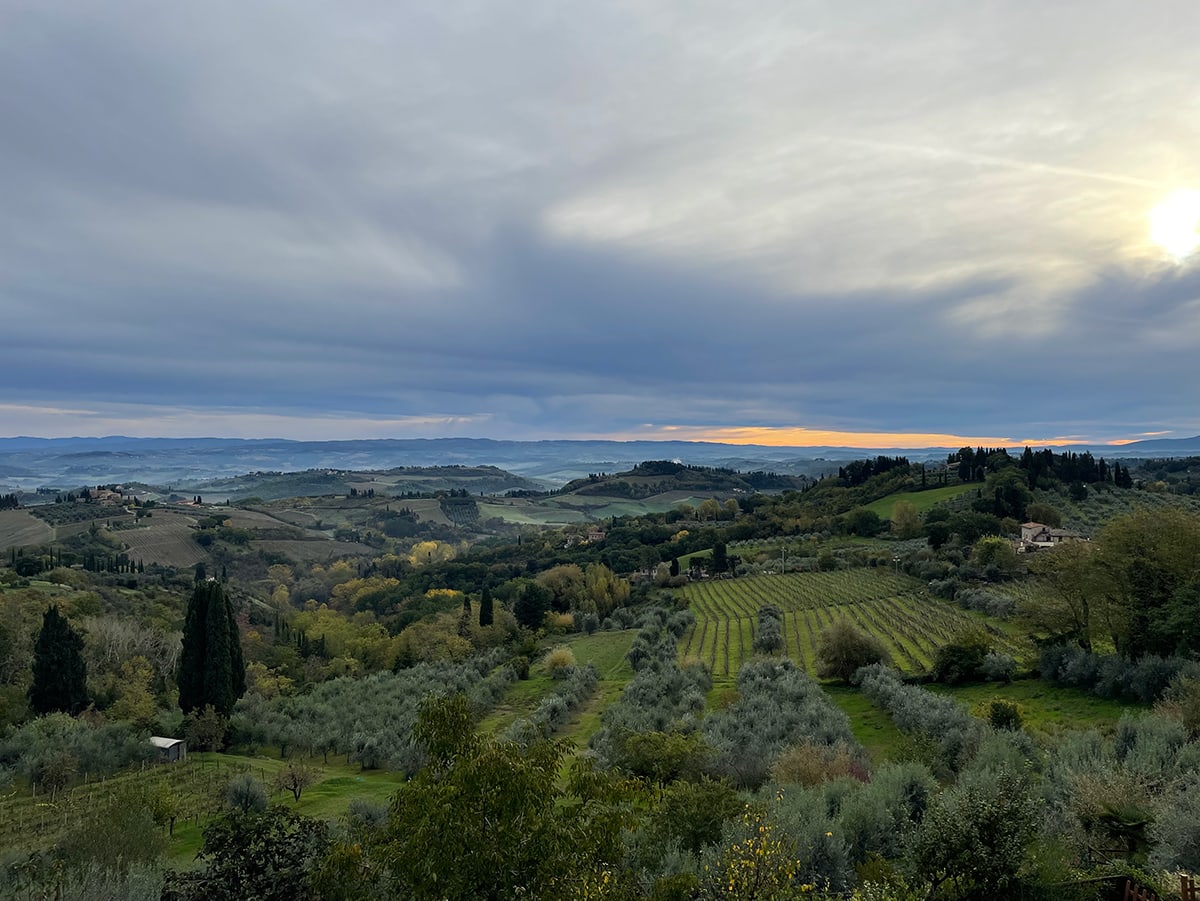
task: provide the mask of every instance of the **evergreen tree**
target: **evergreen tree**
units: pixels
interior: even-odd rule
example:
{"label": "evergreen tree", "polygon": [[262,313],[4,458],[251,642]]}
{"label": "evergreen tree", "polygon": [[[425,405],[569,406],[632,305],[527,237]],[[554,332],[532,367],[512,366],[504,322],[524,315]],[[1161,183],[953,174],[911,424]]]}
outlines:
{"label": "evergreen tree", "polygon": [[34,647],[33,680],[28,692],[30,706],[36,713],[43,714],[58,711],[77,714],[87,706],[86,677],[86,665],[82,656],[83,640],[71,627],[66,618],[60,615],[56,607],[50,606],[44,614],[43,625]]}
{"label": "evergreen tree", "polygon": [[245,693],[245,667],[238,629],[232,605],[221,583],[214,580],[197,583],[189,603],[184,625],[183,644],[178,673],[179,704],[186,714],[210,705],[222,715],[228,717],[236,701]]}
{"label": "evergreen tree", "polygon": [[549,589],[536,582],[529,582],[522,587],[514,605],[513,612],[519,624],[527,628],[536,630],[542,626],[553,596]]}
{"label": "evergreen tree", "polygon": [[715,573],[723,573],[728,571],[729,567],[726,544],[721,541],[717,541],[714,545],[711,556],[712,570]]}
{"label": "evergreen tree", "polygon": [[489,626],[493,624],[494,620],[494,611],[492,598],[489,589],[485,586],[481,591],[480,598],[479,621],[479,626]]}

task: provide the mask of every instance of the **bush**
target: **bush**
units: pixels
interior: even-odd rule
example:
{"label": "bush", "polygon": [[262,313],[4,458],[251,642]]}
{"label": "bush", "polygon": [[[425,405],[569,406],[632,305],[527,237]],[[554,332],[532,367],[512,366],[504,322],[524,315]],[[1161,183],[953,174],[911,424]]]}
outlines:
{"label": "bush", "polygon": [[528,657],[522,656],[517,656],[511,661],[511,665],[520,681],[529,680],[530,674],[530,661]]}
{"label": "bush", "polygon": [[908,863],[913,882],[929,885],[929,897],[934,897],[942,886],[952,885],[958,897],[1006,898],[1005,890],[1015,881],[1026,856],[1026,850],[1034,838],[1037,819],[1037,805],[1024,781],[1016,775],[1002,771],[980,773],[966,776],[936,799],[920,825],[908,849]]}
{"label": "bush", "polygon": [[980,704],[975,713],[994,729],[1015,731],[1022,728],[1023,716],[1021,706],[1016,702],[1000,697],[995,697]]}
{"label": "bush", "polygon": [[847,718],[817,683],[787,659],[766,658],[751,661],[743,666],[738,676],[736,701],[724,710],[710,715],[702,726],[714,752],[713,771],[720,776],[729,777],[738,787],[756,787],[766,780],[772,762],[789,747],[805,742],[813,745],[845,748],[856,760],[859,772],[865,773],[865,754],[854,738]]}
{"label": "bush", "polygon": [[370,799],[356,798],[350,801],[347,812],[347,824],[354,830],[376,831],[381,829],[388,823],[388,807],[384,804]]}
{"label": "bush", "polygon": [[935,681],[943,682],[949,686],[980,679],[983,674],[984,660],[991,651],[990,640],[982,633],[971,633],[962,635],[952,642],[939,648],[935,656],[932,669],[932,676]]}
{"label": "bush", "polygon": [[949,771],[958,771],[970,758],[981,740],[984,727],[954,700],[904,683],[897,672],[881,665],[875,665],[856,672],[855,679],[863,694],[873,703],[886,709],[897,727],[903,731],[922,736],[936,743],[941,762]]}
{"label": "bush", "polygon": [[990,650],[985,656],[980,666],[980,674],[989,681],[1010,682],[1017,666],[1015,658],[1010,655]]}
{"label": "bush", "polygon": [[232,778],[227,788],[226,799],[228,807],[236,811],[245,812],[261,812],[266,810],[268,802],[267,793],[261,782],[250,773],[243,773]]}
{"label": "bush", "polygon": [[1152,703],[1165,693],[1171,684],[1183,678],[1200,678],[1200,663],[1180,657],[1161,658],[1155,655],[1145,655],[1136,662],[1127,661],[1115,655],[1097,655],[1072,645],[1050,645],[1042,649],[1039,656],[1039,670],[1042,677],[1052,683],[1077,687],[1102,697],[1144,703]]}
{"label": "bush", "polygon": [[576,667],[576,658],[570,647],[560,646],[553,649],[547,656],[545,663],[546,671],[554,678],[559,679],[566,678],[568,671]]}
{"label": "bush", "polygon": [[820,633],[817,652],[818,674],[824,678],[837,678],[848,683],[854,673],[863,666],[890,663],[890,658],[879,639],[864,632],[845,618],[839,618]]}
{"label": "bush", "polygon": [[837,778],[850,777],[865,781],[867,772],[860,755],[856,755],[842,742],[830,746],[804,741],[786,750],[777,757],[770,770],[772,782],[782,785],[795,784],[807,787],[812,787]]}
{"label": "bush", "polygon": [[765,605],[759,609],[757,633],[752,646],[755,653],[773,654],[783,649],[784,645],[782,614],[778,607],[771,605]]}

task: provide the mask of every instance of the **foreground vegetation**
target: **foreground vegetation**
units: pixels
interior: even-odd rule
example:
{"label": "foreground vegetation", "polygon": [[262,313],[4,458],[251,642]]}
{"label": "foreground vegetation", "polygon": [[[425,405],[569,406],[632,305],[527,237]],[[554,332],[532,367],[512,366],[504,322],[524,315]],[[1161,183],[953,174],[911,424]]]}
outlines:
{"label": "foreground vegetation", "polygon": [[[599,475],[543,500],[558,504],[658,502],[673,484],[691,500],[567,530],[481,528],[480,512],[520,498],[387,497],[379,481],[348,482],[348,497],[217,509],[195,498],[185,511],[137,501],[95,524],[96,497],[65,496],[42,515],[55,544],[25,519],[8,524],[21,539],[0,575],[0,897],[495,898],[1092,898],[1110,873],[1170,892],[1174,870],[1199,870],[1200,674],[1200,525],[1178,468],[1151,482],[1092,458],[965,449],[939,469],[884,457],[845,466],[836,476],[770,496],[746,491],[771,475],[740,478],[737,496],[720,496],[732,475],[658,462],[612,480]],[[1053,549],[1017,554],[1021,521],[1092,523],[1095,531]],[[190,762],[155,766],[148,733],[188,738]],[[157,519],[170,525],[170,542],[118,541]],[[348,549],[314,561],[313,546]]]}

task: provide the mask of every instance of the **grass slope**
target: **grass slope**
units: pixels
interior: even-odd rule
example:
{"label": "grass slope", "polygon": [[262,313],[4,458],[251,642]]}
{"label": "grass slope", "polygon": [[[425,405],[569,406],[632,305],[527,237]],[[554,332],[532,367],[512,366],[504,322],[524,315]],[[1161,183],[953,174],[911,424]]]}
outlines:
{"label": "grass slope", "polygon": [[881,518],[891,519],[894,506],[900,500],[912,502],[918,514],[924,513],[941,503],[952,500],[962,494],[980,486],[969,484],[962,484],[911,492],[898,492],[879,499],[867,505],[866,508],[878,514]]}

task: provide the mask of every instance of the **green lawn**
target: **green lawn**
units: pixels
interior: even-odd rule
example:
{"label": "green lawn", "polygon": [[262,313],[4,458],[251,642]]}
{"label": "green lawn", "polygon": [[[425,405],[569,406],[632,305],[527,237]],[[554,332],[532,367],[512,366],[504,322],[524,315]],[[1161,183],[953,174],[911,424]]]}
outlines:
{"label": "green lawn", "polygon": [[840,709],[848,715],[854,736],[867,751],[873,767],[883,763],[912,756],[915,746],[913,740],[898,729],[888,714],[873,704],[855,688],[833,683],[823,683],[822,687]]}
{"label": "green lawn", "polygon": [[[267,785],[271,803],[284,805],[306,815],[323,819],[335,819],[344,815],[351,801],[360,798],[386,804],[404,780],[402,774],[382,771],[361,771],[357,764],[347,764],[344,758],[330,758],[328,765],[320,758],[294,758],[319,770],[318,782],[304,790],[299,801],[295,801],[290,792],[275,792],[272,783],[276,775],[289,762],[274,756],[253,756],[241,754],[193,753],[188,765],[228,769],[231,775],[243,767]],[[168,848],[168,857],[171,865],[180,868],[191,867],[203,841],[202,832],[207,818],[201,817],[197,820],[178,823]]]}
{"label": "green lawn", "polygon": [[918,514],[924,513],[938,504],[952,499],[979,486],[968,484],[963,484],[912,492],[897,492],[868,504],[866,508],[878,514],[881,518],[891,519],[893,507],[897,501],[906,500],[913,504]]}
{"label": "green lawn", "polygon": [[1102,731],[1111,731],[1124,712],[1138,707],[1096,697],[1081,690],[1064,686],[1055,686],[1039,679],[1023,679],[1006,685],[996,683],[976,684],[951,688],[939,685],[927,685],[930,690],[949,695],[971,708],[994,697],[1001,697],[1021,704],[1025,726],[1032,732],[1053,735],[1063,731],[1096,728]]}

